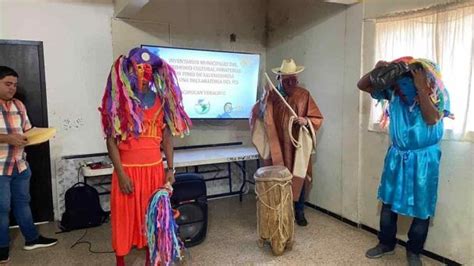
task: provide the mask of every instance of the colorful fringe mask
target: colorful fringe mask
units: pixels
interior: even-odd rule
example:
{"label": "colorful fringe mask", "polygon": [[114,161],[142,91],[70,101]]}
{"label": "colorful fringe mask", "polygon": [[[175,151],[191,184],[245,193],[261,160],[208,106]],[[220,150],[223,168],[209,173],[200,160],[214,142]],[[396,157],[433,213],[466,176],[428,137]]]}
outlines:
{"label": "colorful fringe mask", "polygon": [[170,192],[164,188],[155,192],[150,199],[146,215],[146,232],[150,259],[151,265],[169,265],[175,262],[183,259],[184,243],[178,238],[178,227],[175,221],[173,212],[170,201]]}
{"label": "colorful fringe mask", "polygon": [[[449,111],[449,95],[442,80],[441,72],[439,66],[435,63],[427,59],[421,59],[423,58],[416,59],[407,56],[395,60],[392,62],[403,62],[409,65],[414,64],[420,64],[423,68],[427,76],[428,81],[431,85],[431,99],[437,108],[442,118],[447,117],[454,119],[454,115]],[[381,118],[380,123],[383,128],[387,127],[389,123],[389,115],[388,111],[389,103],[385,102],[382,102],[383,113]],[[416,101],[413,106],[409,106],[412,110],[415,104],[420,104]]]}
{"label": "colorful fringe mask", "polygon": [[128,57],[122,55],[113,64],[110,72],[100,108],[103,129],[105,137],[112,137],[119,140],[124,140],[130,137],[138,137],[142,131],[143,111],[140,101],[137,96],[137,92],[141,91],[144,85],[148,84],[152,88],[157,88],[157,96],[161,98],[163,105],[164,116],[167,124],[170,129],[173,136],[183,136],[189,134],[190,127],[192,124],[190,119],[184,110],[182,103],[182,96],[175,72],[168,63],[146,49],[138,48],[134,48],[129,53]]}

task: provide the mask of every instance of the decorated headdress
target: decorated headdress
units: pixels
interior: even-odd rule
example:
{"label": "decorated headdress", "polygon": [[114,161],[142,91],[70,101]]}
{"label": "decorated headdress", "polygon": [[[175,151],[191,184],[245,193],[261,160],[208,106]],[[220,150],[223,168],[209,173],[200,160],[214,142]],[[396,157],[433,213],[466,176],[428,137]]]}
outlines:
{"label": "decorated headdress", "polygon": [[[449,102],[449,95],[442,80],[442,77],[439,65],[427,59],[420,58],[416,59],[412,57],[406,56],[397,59],[391,62],[403,62],[409,65],[418,64],[422,66],[427,76],[427,78],[431,85],[431,94],[430,96],[432,101],[435,105],[439,112],[441,117],[443,118],[445,117],[454,118],[454,115],[448,110],[450,109]],[[381,119],[381,123],[382,127],[386,127],[389,121],[388,112],[388,105],[386,102],[383,107],[384,111]],[[416,101],[415,104],[419,104]]]}
{"label": "decorated headdress", "polygon": [[192,123],[190,119],[184,110],[182,103],[182,95],[174,69],[168,63],[146,49],[140,48],[134,48],[129,53],[128,57],[121,55],[117,59],[112,65],[102,100],[102,106],[98,109],[101,113],[101,117],[104,134],[107,137],[113,137],[119,140],[124,140],[128,137],[133,136],[138,137],[142,131],[143,111],[136,93],[141,90],[145,82],[156,88],[157,95],[162,101],[165,120],[170,129],[173,136],[182,136],[189,134],[190,127]]}

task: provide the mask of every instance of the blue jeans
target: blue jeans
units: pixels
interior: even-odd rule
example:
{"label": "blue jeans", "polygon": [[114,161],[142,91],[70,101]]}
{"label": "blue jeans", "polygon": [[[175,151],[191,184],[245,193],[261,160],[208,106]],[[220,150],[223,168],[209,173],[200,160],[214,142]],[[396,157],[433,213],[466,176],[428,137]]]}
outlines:
{"label": "blue jeans", "polygon": [[299,197],[298,201],[295,202],[295,214],[300,213],[304,213],[305,195],[305,188],[303,187],[301,191],[301,193]]}
{"label": "blue jeans", "polygon": [[26,241],[29,242],[38,239],[39,234],[34,224],[30,207],[30,185],[31,171],[28,167],[24,172],[18,173],[17,167],[15,167],[11,176],[0,175],[0,247],[9,247],[10,242],[9,233],[9,217],[10,207],[12,208],[14,216]]}
{"label": "blue jeans", "polygon": [[[397,242],[396,238],[397,228],[397,222],[398,214],[391,210],[391,205],[387,204],[383,204],[382,207],[380,221],[380,232],[378,236],[380,243],[392,249],[395,248]],[[425,219],[413,218],[408,234],[409,239],[406,246],[406,249],[411,252],[416,254],[420,254],[422,250],[427,237],[429,226],[429,218]]]}

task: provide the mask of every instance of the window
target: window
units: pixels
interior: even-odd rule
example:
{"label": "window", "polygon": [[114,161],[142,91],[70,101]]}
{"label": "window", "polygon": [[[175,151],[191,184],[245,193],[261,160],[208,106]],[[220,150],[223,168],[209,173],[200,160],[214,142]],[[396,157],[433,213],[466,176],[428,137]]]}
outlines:
{"label": "window", "polygon": [[[444,119],[447,138],[474,140],[474,90],[473,55],[474,6],[457,6],[445,7],[427,11],[417,12],[396,17],[377,19],[376,24],[376,44],[375,59],[389,61],[404,56],[412,56],[416,58],[426,58],[439,63],[445,85],[450,95],[451,111],[455,116],[456,120]],[[382,111],[381,107],[374,102],[374,106],[371,111],[370,129],[378,129],[377,125]]]}

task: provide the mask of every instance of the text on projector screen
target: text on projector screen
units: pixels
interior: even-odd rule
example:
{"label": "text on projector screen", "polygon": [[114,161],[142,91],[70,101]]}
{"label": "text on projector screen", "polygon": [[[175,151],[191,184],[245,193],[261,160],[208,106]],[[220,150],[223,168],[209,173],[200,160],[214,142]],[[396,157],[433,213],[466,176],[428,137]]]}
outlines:
{"label": "text on projector screen", "polygon": [[171,65],[175,71],[182,91],[184,108],[188,115],[193,119],[247,119],[256,100],[260,62],[260,56],[256,54],[239,53],[218,51],[198,50],[178,48],[151,46],[143,45],[142,47],[159,56]]}

